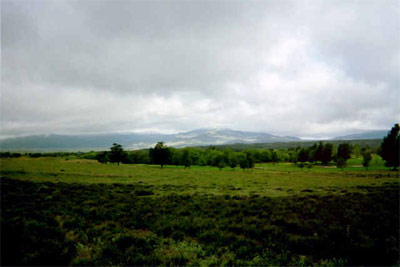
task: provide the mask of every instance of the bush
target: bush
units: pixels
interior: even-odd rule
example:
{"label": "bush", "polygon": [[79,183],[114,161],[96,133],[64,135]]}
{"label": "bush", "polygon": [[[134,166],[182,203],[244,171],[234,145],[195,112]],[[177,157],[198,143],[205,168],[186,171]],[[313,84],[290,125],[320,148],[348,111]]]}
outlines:
{"label": "bush", "polygon": [[[111,185],[97,184],[89,185],[57,183],[35,183],[4,178],[0,179],[2,211],[1,216],[2,241],[1,251],[1,265],[68,265],[72,263],[79,265],[176,265],[180,264],[281,265],[395,265],[399,259],[399,195],[398,184],[379,187],[362,187],[363,193],[351,193],[316,197],[311,190],[302,190],[309,193],[285,198],[266,198],[255,196],[223,196],[175,195],[140,197],[135,192],[148,189],[139,185]],[[49,197],[53,198],[51,202],[45,199]]]}

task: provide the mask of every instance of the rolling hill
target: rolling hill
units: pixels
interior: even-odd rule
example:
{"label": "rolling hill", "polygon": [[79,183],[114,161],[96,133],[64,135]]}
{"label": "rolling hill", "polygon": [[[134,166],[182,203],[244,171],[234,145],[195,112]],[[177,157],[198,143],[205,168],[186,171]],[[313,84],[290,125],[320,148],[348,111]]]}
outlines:
{"label": "rolling hill", "polygon": [[334,140],[357,140],[361,139],[365,140],[370,139],[381,139],[388,134],[389,131],[387,130],[374,130],[376,131],[371,131],[360,133],[350,135],[340,136],[331,139]]}
{"label": "rolling hill", "polygon": [[[11,138],[0,140],[0,150],[5,151],[78,151],[103,150],[109,149],[113,143],[118,143],[127,149],[135,149],[148,148],[154,146],[157,142],[161,141],[165,142],[168,146],[176,147],[217,145],[222,146],[226,145],[231,147],[234,143],[236,147],[283,147],[305,144],[311,144],[318,140],[304,140],[297,137],[272,135],[267,133],[239,131],[235,130],[220,128],[206,128],[173,134],[143,133],[118,133],[102,134],[80,135],[60,135],[56,134],[44,135],[39,135]],[[387,131],[381,130],[379,131],[372,131],[332,138],[326,141],[336,142],[344,140],[364,140],[363,142],[370,140],[377,140],[374,144],[387,135]]]}
{"label": "rolling hill", "polygon": [[36,150],[40,151],[53,150],[72,150],[76,151],[101,150],[107,149],[114,143],[118,143],[129,149],[149,148],[159,141],[164,141],[167,145],[176,147],[195,146],[228,144],[239,143],[266,143],[298,141],[302,139],[295,137],[282,137],[264,133],[238,131],[227,129],[199,129],[191,131],[172,134],[136,133],[114,134],[78,135],[58,135],[54,134],[46,135],[40,135],[11,138],[0,140],[0,150],[12,150],[31,151]]}

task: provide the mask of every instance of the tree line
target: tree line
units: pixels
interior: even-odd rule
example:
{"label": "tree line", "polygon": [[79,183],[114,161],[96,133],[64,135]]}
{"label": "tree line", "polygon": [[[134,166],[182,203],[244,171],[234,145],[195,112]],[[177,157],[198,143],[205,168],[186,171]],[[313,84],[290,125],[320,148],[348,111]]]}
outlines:
{"label": "tree line", "polygon": [[[333,144],[320,142],[310,147],[306,148],[299,147],[287,149],[248,149],[238,152],[233,151],[228,148],[221,150],[216,149],[214,145],[204,149],[191,147],[179,149],[167,146],[162,142],[158,142],[155,147],[147,150],[125,151],[121,145],[114,143],[110,150],[97,154],[96,159],[102,163],[112,162],[110,163],[141,164],[154,164],[162,166],[169,165],[183,166],[189,169],[192,165],[205,166],[214,166],[220,169],[227,167],[234,169],[238,167],[244,170],[253,168],[256,163],[268,163],[291,162],[301,167],[311,164],[329,165],[332,161],[338,163],[341,168],[345,166],[345,162],[351,157],[352,150],[352,146],[346,143],[340,144],[335,151]],[[367,146],[362,148],[363,154],[372,154]]]}
{"label": "tree line", "polygon": [[189,169],[192,165],[205,166],[214,166],[219,168],[230,167],[233,169],[239,167],[244,170],[253,168],[256,163],[267,163],[290,162],[300,167],[311,167],[316,164],[324,165],[333,164],[342,169],[346,166],[347,161],[353,154],[356,158],[363,156],[363,166],[368,168],[372,157],[371,153],[376,153],[382,157],[386,166],[395,169],[399,166],[399,124],[395,124],[389,133],[383,140],[379,147],[360,146],[358,143],[354,145],[348,142],[342,143],[337,145],[327,142],[325,143],[321,141],[310,146],[298,146],[287,148],[276,149],[256,148],[247,148],[237,152],[228,146],[190,147],[177,149],[177,148],[167,146],[162,142],[158,142],[153,148],[130,151],[125,151],[120,144],[114,143],[109,151],[96,152],[92,151],[87,153],[81,152],[22,153],[0,152],[0,158],[16,158],[24,155],[32,158],[43,157],[64,157],[75,156],[79,158],[95,159],[102,163],[147,164],[156,164],[161,166],[168,165],[184,166]]}
{"label": "tree line", "polygon": [[48,152],[44,153],[36,152],[29,152],[25,153],[15,152],[0,152],[0,158],[18,158],[22,156],[25,156],[33,158],[46,157],[63,157],[72,156],[83,157],[87,153],[81,152]]}
{"label": "tree line", "polygon": [[[230,167],[233,169],[239,167],[244,170],[253,168],[256,163],[270,162],[274,163],[283,162],[291,162],[301,167],[310,167],[315,164],[326,165],[335,163],[337,167],[343,169],[346,165],[347,161],[353,153],[356,157],[363,156],[363,166],[368,168],[372,157],[372,149],[367,145],[363,147],[346,143],[339,144],[337,147],[331,143],[325,143],[321,141],[309,147],[296,147],[285,149],[245,149],[242,151],[234,151],[230,148],[218,149],[214,146],[210,146],[206,149],[202,148],[189,147],[179,149],[167,146],[162,142],[158,142],[153,148],[128,152],[123,149],[121,145],[114,143],[110,150],[101,152],[96,155],[96,159],[102,163],[148,164],[156,164],[161,166],[168,165],[184,166],[186,169],[193,165],[204,166],[214,166],[219,168]],[[376,152],[386,161],[386,166],[396,169],[399,165],[399,125],[395,124],[388,136],[384,138],[380,147]]]}

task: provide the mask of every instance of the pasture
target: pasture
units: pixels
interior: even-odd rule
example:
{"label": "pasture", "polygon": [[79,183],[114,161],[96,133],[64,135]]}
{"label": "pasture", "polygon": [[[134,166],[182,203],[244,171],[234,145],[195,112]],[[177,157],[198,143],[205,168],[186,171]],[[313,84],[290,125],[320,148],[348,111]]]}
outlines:
{"label": "pasture", "polygon": [[193,166],[189,169],[179,166],[165,166],[161,169],[159,165],[123,164],[101,164],[94,160],[55,158],[39,158],[1,159],[1,170],[2,176],[39,182],[57,182],[91,184],[92,183],[119,184],[136,184],[146,186],[153,189],[155,195],[176,194],[245,195],[254,194],[271,197],[284,196],[303,193],[304,190],[318,194],[339,193],[343,190],[360,190],[356,187],[371,186],[377,186],[398,181],[398,173],[389,171],[384,167],[380,157],[376,156],[378,165],[372,166],[367,171],[361,166],[361,159],[349,159],[349,166],[342,171],[333,166],[316,166],[310,169],[297,167],[290,163],[282,163],[274,164],[270,163],[256,164],[255,169],[243,171],[239,168],[232,169],[227,166],[221,170],[215,167],[207,166]]}
{"label": "pasture", "polygon": [[1,159],[2,245],[3,264],[30,265],[58,264],[67,265],[300,265],[398,265],[399,221],[399,173],[386,170],[379,157],[375,156],[368,171],[361,167],[361,159],[350,159],[344,171],[331,166],[324,167],[316,165],[311,168],[300,168],[290,163],[269,163],[257,164],[253,170],[192,166],[189,170],[179,166],[166,166],[162,169],[155,165],[101,164],[96,161],[74,158],[27,158]]}

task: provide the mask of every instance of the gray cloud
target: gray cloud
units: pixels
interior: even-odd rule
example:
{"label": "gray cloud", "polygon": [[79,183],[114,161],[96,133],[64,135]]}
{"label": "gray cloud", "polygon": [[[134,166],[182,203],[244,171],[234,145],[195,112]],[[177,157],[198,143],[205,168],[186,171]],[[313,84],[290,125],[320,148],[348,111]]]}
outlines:
{"label": "gray cloud", "polygon": [[387,128],[400,119],[399,99],[400,39],[400,5],[395,1],[262,1],[196,1],[2,1],[1,50],[1,136],[7,136],[54,132],[59,133],[84,133],[118,131],[177,131],[203,127],[229,127],[242,130],[263,131],[279,134],[303,136],[322,136],[345,133],[357,130]]}

